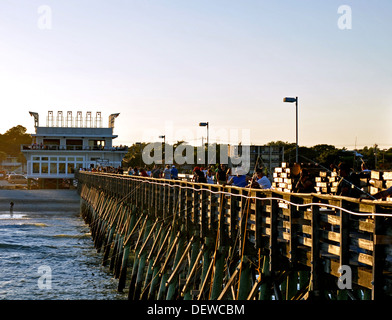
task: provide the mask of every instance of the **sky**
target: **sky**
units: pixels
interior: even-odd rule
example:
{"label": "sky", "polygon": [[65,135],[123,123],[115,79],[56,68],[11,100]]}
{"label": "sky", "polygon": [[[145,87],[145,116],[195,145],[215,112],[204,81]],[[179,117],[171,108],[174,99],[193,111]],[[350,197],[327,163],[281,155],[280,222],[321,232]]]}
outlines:
{"label": "sky", "polygon": [[0,134],[17,125],[24,125],[29,133],[34,133],[34,121],[28,111],[39,112],[41,126],[45,126],[48,111],[62,111],[102,113],[105,127],[110,113],[121,113],[115,121],[116,145],[160,141],[159,135],[166,135],[166,142],[173,143],[185,136],[190,144],[199,145],[206,136],[206,127],[199,127],[199,122],[209,122],[209,142],[248,141],[252,144],[263,145],[271,141],[295,142],[296,124],[295,104],[282,102],[284,97],[298,97],[298,116],[299,146],[329,144],[350,149],[377,144],[381,148],[392,148],[392,133],[390,129],[392,114],[392,40],[392,0],[325,1],[321,0],[119,0],[108,1],[90,0],[0,0]]}

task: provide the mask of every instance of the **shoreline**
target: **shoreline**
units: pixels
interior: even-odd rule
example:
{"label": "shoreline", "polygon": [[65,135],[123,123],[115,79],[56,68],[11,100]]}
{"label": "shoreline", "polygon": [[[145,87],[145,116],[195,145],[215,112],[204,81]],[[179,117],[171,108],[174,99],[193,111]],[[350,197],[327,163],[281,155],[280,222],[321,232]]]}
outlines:
{"label": "shoreline", "polygon": [[29,212],[50,211],[75,212],[75,211],[79,212],[80,206],[80,197],[77,193],[76,189],[72,190],[64,189],[36,189],[32,190],[20,189],[0,189],[0,211],[10,211],[10,201],[14,203],[13,212]]}

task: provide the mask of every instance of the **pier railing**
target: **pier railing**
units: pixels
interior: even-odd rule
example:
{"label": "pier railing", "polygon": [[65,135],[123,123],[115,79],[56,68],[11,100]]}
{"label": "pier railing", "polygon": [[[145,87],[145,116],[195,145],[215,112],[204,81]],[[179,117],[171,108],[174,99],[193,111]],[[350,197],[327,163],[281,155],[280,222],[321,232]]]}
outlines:
{"label": "pier railing", "polygon": [[82,198],[81,213],[90,226],[96,247],[104,252],[103,264],[110,264],[110,268],[119,279],[119,290],[129,287],[129,299],[208,299],[212,300],[277,299],[380,299],[392,296],[392,203],[316,194],[301,194],[180,181],[110,174],[77,172],[78,189]]}

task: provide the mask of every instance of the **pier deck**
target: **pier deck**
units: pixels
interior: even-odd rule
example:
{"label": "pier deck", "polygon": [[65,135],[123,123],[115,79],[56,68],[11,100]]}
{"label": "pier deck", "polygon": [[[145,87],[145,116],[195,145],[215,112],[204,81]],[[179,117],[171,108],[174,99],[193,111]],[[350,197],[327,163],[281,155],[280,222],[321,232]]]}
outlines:
{"label": "pier deck", "polygon": [[103,264],[108,265],[119,280],[118,287],[120,291],[128,287],[128,299],[179,300],[263,300],[340,299],[377,300],[392,296],[392,203],[316,194],[300,194],[179,181],[100,173],[77,172],[78,191],[81,196],[81,214],[90,226],[96,249],[103,252]]}

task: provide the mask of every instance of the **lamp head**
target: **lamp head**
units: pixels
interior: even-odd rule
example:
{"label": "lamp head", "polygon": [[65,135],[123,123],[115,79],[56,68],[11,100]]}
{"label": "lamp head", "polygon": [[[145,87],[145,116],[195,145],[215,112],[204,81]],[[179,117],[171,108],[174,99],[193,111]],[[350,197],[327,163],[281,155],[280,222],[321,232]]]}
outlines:
{"label": "lamp head", "polygon": [[292,103],[297,101],[297,98],[289,97],[285,97],[284,99],[283,97],[283,102],[287,102]]}

